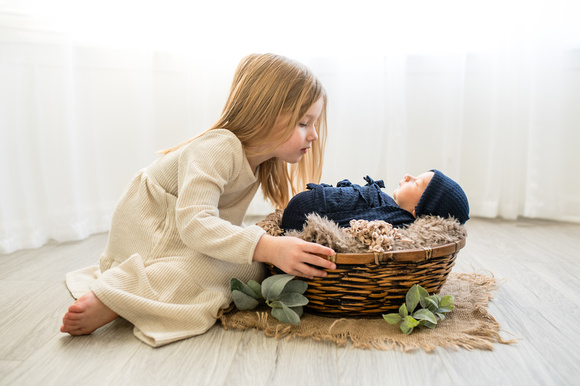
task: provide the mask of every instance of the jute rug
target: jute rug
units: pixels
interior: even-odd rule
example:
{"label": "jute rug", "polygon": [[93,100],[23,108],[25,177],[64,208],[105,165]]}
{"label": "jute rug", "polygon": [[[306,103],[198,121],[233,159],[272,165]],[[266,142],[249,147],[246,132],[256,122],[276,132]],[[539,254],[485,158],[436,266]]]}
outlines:
{"label": "jute rug", "polygon": [[488,303],[493,296],[492,292],[499,285],[493,277],[477,273],[469,274],[452,272],[440,292],[441,295],[453,295],[455,308],[452,312],[448,313],[446,319],[439,322],[435,329],[422,328],[416,329],[409,335],[403,334],[397,325],[389,325],[382,317],[365,319],[349,318],[327,318],[306,313],[302,316],[300,325],[285,324],[272,317],[268,309],[241,311],[236,310],[223,314],[220,319],[224,329],[259,329],[267,336],[278,338],[309,338],[318,341],[333,341],[339,346],[345,346],[350,342],[354,348],[366,349],[389,350],[398,349],[404,351],[422,349],[428,352],[440,347],[493,350],[493,343],[507,344],[516,342],[512,340],[504,340],[500,335],[500,325],[487,310]]}

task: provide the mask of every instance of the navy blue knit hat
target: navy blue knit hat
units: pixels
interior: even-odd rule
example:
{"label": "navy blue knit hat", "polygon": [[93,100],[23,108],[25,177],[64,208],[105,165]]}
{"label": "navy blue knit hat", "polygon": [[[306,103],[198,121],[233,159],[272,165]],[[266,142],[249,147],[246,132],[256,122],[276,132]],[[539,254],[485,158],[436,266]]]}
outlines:
{"label": "navy blue knit hat", "polygon": [[418,217],[422,215],[436,215],[445,218],[451,216],[458,220],[463,225],[469,218],[469,206],[467,197],[462,188],[454,181],[437,170],[433,169],[434,175],[422,195],[415,209],[415,213]]}

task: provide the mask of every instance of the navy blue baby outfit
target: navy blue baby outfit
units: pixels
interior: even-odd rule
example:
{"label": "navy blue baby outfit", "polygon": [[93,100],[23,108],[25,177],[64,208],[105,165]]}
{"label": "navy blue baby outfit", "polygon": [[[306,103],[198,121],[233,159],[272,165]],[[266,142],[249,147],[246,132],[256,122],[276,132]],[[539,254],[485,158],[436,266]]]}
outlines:
{"label": "navy blue baby outfit", "polygon": [[398,206],[392,197],[381,191],[385,186],[382,180],[375,181],[368,176],[364,178],[367,183],[364,187],[353,183],[346,179],[337,183],[337,187],[323,183],[319,184],[309,183],[306,191],[300,193],[293,197],[284,211],[280,227],[286,231],[291,230],[301,231],[306,221],[306,216],[312,212],[333,221],[341,227],[350,227],[350,220],[382,220],[397,227],[414,222],[415,218],[411,213]]}

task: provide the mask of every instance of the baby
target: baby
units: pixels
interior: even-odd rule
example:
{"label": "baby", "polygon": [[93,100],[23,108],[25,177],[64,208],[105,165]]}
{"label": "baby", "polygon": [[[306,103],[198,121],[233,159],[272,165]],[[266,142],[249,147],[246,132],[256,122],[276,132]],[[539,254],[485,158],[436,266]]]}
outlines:
{"label": "baby", "polygon": [[392,197],[380,190],[385,187],[382,180],[375,181],[368,176],[364,178],[368,183],[364,186],[356,185],[347,180],[340,181],[335,188],[326,184],[307,184],[308,190],[300,193],[292,198],[284,211],[281,224],[281,228],[285,230],[302,230],[307,214],[316,213],[333,221],[342,227],[350,227],[350,220],[382,220],[398,227],[414,222],[418,216],[427,215],[436,215],[444,218],[453,217],[463,225],[469,218],[469,207],[467,198],[462,188],[454,181],[437,170],[433,169],[418,176],[405,175],[394,192]]}

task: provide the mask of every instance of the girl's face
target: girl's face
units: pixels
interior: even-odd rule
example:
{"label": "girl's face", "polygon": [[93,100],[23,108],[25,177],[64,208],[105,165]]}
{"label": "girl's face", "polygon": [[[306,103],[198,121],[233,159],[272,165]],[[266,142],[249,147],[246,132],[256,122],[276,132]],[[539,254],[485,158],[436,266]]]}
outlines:
{"label": "girl's face", "polygon": [[318,136],[314,124],[320,116],[322,111],[324,102],[322,98],[321,98],[311,106],[303,118],[299,122],[292,135],[288,140],[276,148],[271,154],[271,158],[275,157],[292,164],[299,162],[303,156],[307,153],[311,146],[311,143],[317,140]]}
{"label": "girl's face", "polygon": [[427,187],[435,172],[430,171],[422,174],[416,177],[407,174],[399,183],[398,188],[393,193],[393,198],[400,207],[410,212],[416,217],[415,210],[421,196]]}

